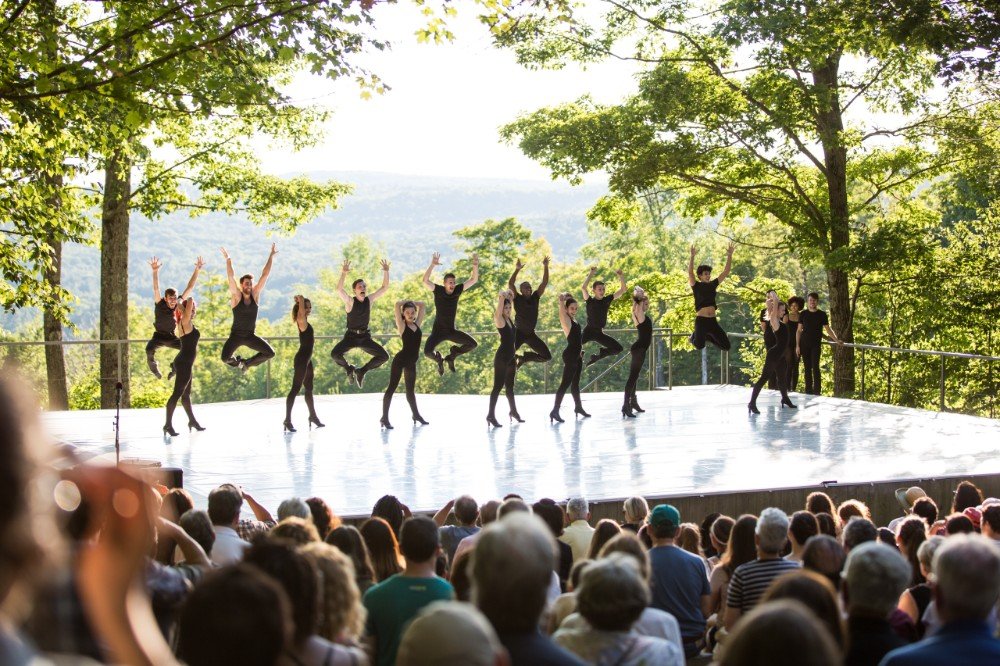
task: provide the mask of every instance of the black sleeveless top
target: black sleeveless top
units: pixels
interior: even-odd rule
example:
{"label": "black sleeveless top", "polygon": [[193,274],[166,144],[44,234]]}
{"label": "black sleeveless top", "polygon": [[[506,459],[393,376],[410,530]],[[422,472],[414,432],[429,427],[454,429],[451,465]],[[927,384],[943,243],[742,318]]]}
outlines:
{"label": "black sleeveless top", "polygon": [[418,326],[415,330],[411,330],[408,324],[404,323],[403,331],[401,335],[403,346],[398,356],[402,358],[408,363],[416,362],[419,358],[421,338],[422,338],[422,331]]}
{"label": "black sleeveless top", "polygon": [[[788,337],[789,327],[783,323],[779,321],[779,328],[773,332],[773,338],[774,340],[773,345],[767,347],[767,352],[769,356],[777,355],[785,352],[788,345]],[[766,331],[772,328],[768,321],[765,331],[765,345],[767,341]]]}
{"label": "black sleeveless top", "polygon": [[193,326],[191,332],[180,337],[181,349],[175,358],[174,365],[193,364],[196,355],[198,343],[200,339],[200,331]]}
{"label": "black sleeveless top", "polygon": [[308,359],[312,357],[314,346],[314,331],[312,325],[307,323],[307,326],[305,330],[299,331],[299,338],[300,346],[295,357],[297,361],[301,358]]}
{"label": "black sleeveless top", "polygon": [[587,328],[599,328],[603,329],[607,323],[607,317],[608,311],[613,300],[613,295],[607,295],[600,299],[592,296],[585,301],[587,320]]}
{"label": "black sleeveless top", "polygon": [[637,339],[632,345],[631,350],[635,351],[648,349],[652,340],[652,325],[651,320],[647,315],[642,323],[637,324],[637,329],[638,335]]}
{"label": "black sleeveless top", "polygon": [[233,308],[233,321],[231,333],[235,334],[254,335],[258,309],[258,305],[251,294],[250,298],[250,302],[247,304],[242,296]]}
{"label": "black sleeveless top", "polygon": [[694,283],[691,288],[694,296],[695,310],[697,311],[705,307],[716,307],[716,293],[719,283],[718,279],[716,278],[706,283],[699,280]]}
{"label": "black sleeveless top", "polygon": [[582,352],[582,331],[580,325],[574,320],[572,320],[570,330],[566,337],[567,342],[567,346],[563,353],[564,359],[568,357],[579,357]]}
{"label": "black sleeveless top", "polygon": [[370,300],[368,296],[364,296],[366,297],[360,301],[355,296],[351,311],[346,314],[348,328],[358,330],[368,330],[370,319]]}
{"label": "black sleeveless top", "polygon": [[520,331],[527,333],[533,332],[537,323],[540,297],[537,291],[526,297],[519,293],[515,295],[513,303],[515,314],[515,328]]}
{"label": "black sleeveless top", "polygon": [[457,311],[457,307],[458,301],[464,290],[464,283],[458,283],[452,293],[449,295],[443,285],[435,285],[433,293],[434,294],[435,316],[434,327],[447,329],[454,328]]}
{"label": "black sleeveless top", "polygon": [[154,306],[154,331],[171,336],[175,336],[175,309],[168,306],[166,302],[165,298],[161,298]]}
{"label": "black sleeveless top", "polygon": [[497,330],[500,337],[500,344],[495,355],[496,359],[512,360],[515,354],[514,344],[515,342],[515,327],[511,324],[506,322],[502,328],[498,327]]}

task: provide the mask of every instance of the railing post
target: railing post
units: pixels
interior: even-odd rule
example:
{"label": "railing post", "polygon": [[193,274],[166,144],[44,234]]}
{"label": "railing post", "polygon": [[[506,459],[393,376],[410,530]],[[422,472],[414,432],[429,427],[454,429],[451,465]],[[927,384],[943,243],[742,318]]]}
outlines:
{"label": "railing post", "polygon": [[940,357],[941,361],[940,368],[940,384],[939,407],[940,411],[946,411],[946,405],[945,393],[946,389],[946,378],[945,355]]}
{"label": "railing post", "polygon": [[549,363],[545,362],[543,365],[543,392],[547,394],[549,391]]}
{"label": "railing post", "polygon": [[265,392],[265,398],[271,398],[271,393],[270,389],[271,385],[271,359],[268,359],[266,363],[266,369]]}
{"label": "railing post", "polygon": [[648,366],[648,390],[653,390],[655,386],[655,369],[656,365],[655,360],[657,343],[655,335],[654,335],[650,345],[650,349],[647,360]]}
{"label": "railing post", "polygon": [[120,340],[116,342],[117,371],[116,383],[122,381],[122,361],[121,344]]}
{"label": "railing post", "polygon": [[672,358],[673,354],[673,335],[671,334],[668,338],[668,390],[672,390],[673,386]]}
{"label": "railing post", "polygon": [[861,394],[860,399],[865,401],[865,349],[863,346],[860,350],[861,380]]}

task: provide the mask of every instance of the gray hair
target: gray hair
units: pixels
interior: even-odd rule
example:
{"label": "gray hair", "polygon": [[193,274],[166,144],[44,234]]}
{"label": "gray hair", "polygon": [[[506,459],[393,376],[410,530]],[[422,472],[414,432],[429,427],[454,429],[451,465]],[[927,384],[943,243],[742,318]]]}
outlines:
{"label": "gray hair", "polygon": [[901,594],[909,585],[912,573],[909,563],[898,551],[887,545],[876,542],[867,542],[853,548],[848,555],[844,571],[844,575],[848,596],[848,609],[851,614],[860,612],[873,614],[880,618],[886,618],[897,605]]}
{"label": "gray hair", "polygon": [[493,628],[481,612],[469,603],[454,601],[436,601],[424,607],[408,626],[400,641],[397,662],[398,666],[419,666],[430,663],[441,664],[460,664],[464,666],[494,666],[503,648]]}
{"label": "gray hair", "polygon": [[771,507],[763,509],[759,517],[755,529],[755,533],[759,539],[759,549],[763,552],[769,554],[775,554],[780,552],[786,543],[789,521],[788,517],[781,509]]}
{"label": "gray hair", "polygon": [[631,522],[638,523],[642,523],[649,512],[649,507],[645,498],[638,496],[626,498],[623,504],[623,510],[626,518]]}
{"label": "gray hair", "polygon": [[311,522],[312,518],[311,512],[307,504],[299,497],[293,497],[280,502],[277,512],[277,520],[280,522],[289,517],[297,517]]}
{"label": "gray hair", "polygon": [[940,546],[944,543],[945,539],[943,536],[936,535],[930,537],[919,545],[917,552],[917,557],[920,564],[929,572],[932,570],[932,566],[934,555]]}
{"label": "gray hair", "polygon": [[595,630],[614,631],[628,631],[639,618],[650,601],[650,588],[642,577],[637,563],[634,558],[624,553],[614,553],[595,561],[583,572],[577,593],[577,606],[580,613]]}
{"label": "gray hair", "polygon": [[589,505],[587,499],[583,497],[573,497],[567,502],[566,511],[571,520],[586,519],[589,512]]}
{"label": "gray hair", "polygon": [[933,560],[934,577],[939,594],[945,602],[941,608],[942,614],[947,614],[947,621],[966,620],[984,620],[996,604],[1000,595],[1000,548],[990,539],[977,535],[956,535],[947,537],[935,554]]}

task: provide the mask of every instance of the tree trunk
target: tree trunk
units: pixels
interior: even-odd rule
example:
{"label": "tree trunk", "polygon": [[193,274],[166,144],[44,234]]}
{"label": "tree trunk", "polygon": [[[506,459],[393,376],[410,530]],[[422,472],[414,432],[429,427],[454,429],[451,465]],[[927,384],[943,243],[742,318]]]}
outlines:
{"label": "tree trunk", "polygon": [[[129,199],[131,192],[131,162],[124,150],[118,149],[108,158],[105,165],[105,180],[102,210],[101,258],[100,335],[101,340],[126,340],[129,334],[128,299]],[[116,403],[116,384],[120,381],[123,386],[121,407],[130,406],[129,353],[128,344],[102,344],[100,354],[101,407],[106,409],[114,408]]]}
{"label": "tree trunk", "polygon": [[[62,323],[52,310],[46,307],[43,311],[43,333],[45,342],[56,342],[61,344],[45,344],[48,397],[48,409],[53,410],[64,410],[69,408],[64,350],[62,345],[63,335]],[[50,284],[57,287],[61,285],[62,240],[50,232],[47,242],[52,249],[52,265],[44,271],[44,279]]]}

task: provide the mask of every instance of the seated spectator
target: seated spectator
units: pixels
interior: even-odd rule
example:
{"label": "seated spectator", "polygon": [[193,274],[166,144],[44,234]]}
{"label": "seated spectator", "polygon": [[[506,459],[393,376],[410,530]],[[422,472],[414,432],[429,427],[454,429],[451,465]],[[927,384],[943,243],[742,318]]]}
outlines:
{"label": "seated spectator", "polygon": [[582,573],[594,561],[587,559],[574,563],[571,571],[566,592],[560,595],[552,604],[549,610],[547,624],[547,633],[551,635],[562,625],[563,621],[577,610],[576,603],[576,591],[578,590]]}
{"label": "seated spectator", "polygon": [[826,492],[816,491],[808,495],[806,501],[805,509],[819,518],[819,514],[826,514],[831,516],[834,520],[835,527],[839,532],[840,526],[834,502]]}
{"label": "seated spectator", "polygon": [[967,507],[962,513],[968,518],[969,518],[973,525],[975,533],[981,533],[982,513],[978,507]]}
{"label": "seated spectator", "polygon": [[867,505],[860,501],[855,499],[850,499],[841,503],[837,508],[837,512],[841,525],[846,525],[852,517],[857,517],[871,521],[871,513]]}
{"label": "seated spectator", "polygon": [[215,540],[211,557],[213,563],[220,566],[237,562],[242,560],[244,552],[250,546],[249,542],[241,538],[237,532],[243,500],[242,495],[238,488],[230,484],[223,484],[210,492],[208,498],[208,513],[214,528]]}
{"label": "seated spectator", "polygon": [[823,513],[814,514],[817,520],[817,524],[819,525],[820,534],[824,534],[836,538],[839,536],[839,527],[835,519],[831,514]]}
{"label": "seated spectator", "polygon": [[799,563],[782,559],[780,554],[786,543],[789,521],[785,513],[779,509],[771,507],[762,511],[757,521],[755,536],[757,558],[738,567],[734,572],[728,588],[726,619],[726,630],[731,633],[741,617],[755,607],[773,580],[785,572],[798,570]]}
{"label": "seated spectator", "polygon": [[[172,523],[178,524],[181,516],[188,511],[194,508],[193,500],[189,492],[182,488],[173,488],[163,495],[159,513],[161,517]],[[176,561],[176,545],[168,538],[158,538],[156,561],[169,565]]]}
{"label": "seated spectator", "polygon": [[726,636],[725,619],[728,588],[733,572],[741,565],[756,559],[755,533],[757,520],[756,516],[748,514],[742,516],[734,523],[730,536],[727,549],[723,553],[719,565],[713,569],[710,579],[710,615],[708,621],[707,643],[710,651]]}
{"label": "seated spectator", "polygon": [[589,626],[582,629],[560,629],[553,637],[555,642],[589,663],[632,665],[656,664],[684,666],[684,655],[678,646],[664,639],[639,634],[632,631],[633,624],[637,621],[649,602],[650,594],[647,584],[641,576],[635,560],[625,554],[613,553],[589,566],[582,577],[577,599],[578,610]]}
{"label": "seated spectator", "polygon": [[462,666],[502,666],[508,663],[508,656],[489,621],[472,604],[449,601],[435,601],[422,609],[404,632],[398,651],[397,666],[426,666],[432,664]]}
{"label": "seated spectator", "polygon": [[278,507],[277,514],[277,521],[280,522],[290,517],[296,517],[302,519],[311,519],[311,511],[308,505],[299,497],[292,497],[281,502]]}
{"label": "seated spectator", "polygon": [[1000,504],[992,504],[994,505],[984,506],[982,513],[982,521],[981,525],[982,535],[994,540],[1000,540]]}
{"label": "seated spectator", "polygon": [[962,513],[957,513],[949,516],[946,522],[946,534],[949,536],[961,534],[971,534],[975,533],[975,527],[971,519]]}
{"label": "seated spectator", "polygon": [[334,513],[327,503],[322,499],[318,497],[312,497],[305,500],[309,508],[311,515],[313,524],[316,528],[321,541],[325,540],[331,531],[341,526],[341,520]]}
{"label": "seated spectator", "polygon": [[471,568],[472,552],[467,552],[460,555],[452,565],[449,574],[449,581],[452,585],[454,589],[456,601],[471,602],[471,587],[472,583],[470,570]]}
{"label": "seated spectator", "polygon": [[867,519],[855,516],[850,519],[846,524],[843,530],[842,537],[844,551],[849,554],[850,551],[863,543],[878,541],[878,529],[873,522]]}
{"label": "seated spectator", "polygon": [[394,495],[383,495],[375,504],[372,511],[371,518],[383,518],[392,530],[394,535],[399,536],[402,524],[405,519],[411,515],[409,509],[403,504]]}
{"label": "seated spectator", "polygon": [[[451,500],[435,514],[434,521],[439,527],[442,548],[447,555],[449,563],[454,562],[456,550],[462,539],[477,533],[481,528],[476,525],[479,515],[479,508],[474,498],[468,495],[463,495],[455,499]],[[454,511],[458,525],[446,525],[447,517]]]}
{"label": "seated spectator", "polygon": [[267,509],[261,505],[248,493],[242,488],[229,484],[225,484],[237,490],[241,496],[242,500],[249,506],[254,516],[254,519],[239,519],[236,529],[240,538],[251,543],[259,536],[266,535],[276,522]]}
{"label": "seated spectator", "polygon": [[354,571],[355,579],[360,594],[364,594],[375,582],[375,574],[367,547],[359,531],[353,525],[343,525],[332,530],[325,540],[328,544],[336,547],[351,559]]}
{"label": "seated spectator", "polygon": [[587,554],[594,531],[588,522],[591,517],[588,501],[582,497],[576,497],[569,500],[566,506],[566,512],[569,523],[559,540],[570,545],[573,555],[573,561],[587,559]]}
{"label": "seated spectator", "polygon": [[589,546],[588,546],[585,559],[596,559],[600,551],[608,541],[622,533],[622,528],[615,521],[608,519],[601,519],[597,524],[593,531]]}
{"label": "seated spectator", "polygon": [[[927,581],[919,584],[912,586],[903,593],[899,600],[899,609],[906,613],[917,629],[917,635],[922,638],[925,634],[925,629],[923,618],[932,598],[931,586]],[[940,536],[931,536],[920,545],[917,552],[920,569],[925,580],[929,579],[934,554],[939,547],[944,542],[945,538]]]}
{"label": "seated spectator", "polygon": [[711,540],[710,531],[713,524],[722,514],[718,512],[714,512],[705,516],[698,528],[699,533],[701,553],[709,562],[710,567],[714,566],[718,556],[721,554],[721,550],[716,549]]}
{"label": "seated spectator", "polygon": [[878,542],[882,543],[898,551],[898,546],[895,533],[885,527],[880,527],[878,530]]}
{"label": "seated spectator", "polygon": [[719,563],[726,550],[735,521],[729,516],[720,515],[711,525],[709,531],[709,537],[714,555],[709,557],[708,561],[713,570]]}
{"label": "seated spectator", "polygon": [[802,568],[814,571],[828,578],[837,590],[840,586],[841,574],[846,556],[843,546],[833,537],[821,534],[809,539],[803,552]]}
{"label": "seated spectator", "polygon": [[889,523],[888,528],[894,532],[898,532],[899,525],[907,518],[911,516],[923,517],[928,526],[933,526],[938,518],[938,508],[933,499],[925,495],[923,490],[917,487],[912,487],[905,490],[901,489],[896,491],[896,496],[900,503],[904,507],[905,515],[894,519]]}
{"label": "seated spectator", "polygon": [[558,550],[557,557],[557,572],[559,579],[561,591],[565,591],[574,563],[572,549],[568,544],[558,540],[563,533],[565,524],[565,514],[563,508],[553,500],[548,498],[544,498],[532,505],[532,512],[543,520],[549,528],[555,538]]}
{"label": "seated spectator", "polygon": [[[501,502],[496,500],[489,500],[480,507],[480,520],[479,518],[480,527],[484,528],[489,524],[497,519],[497,515]],[[455,552],[455,561],[462,555],[471,551],[481,533],[481,531],[461,540]]]}
{"label": "seated spectator", "polygon": [[216,537],[211,520],[205,511],[192,509],[184,513],[179,520],[179,525],[193,540],[199,544],[206,555],[210,557],[212,552]]}
{"label": "seated spectator", "polygon": [[903,666],[932,664],[967,665],[1000,664],[1000,640],[994,637],[985,619],[995,610],[1000,592],[1000,549],[990,540],[978,535],[960,535],[947,538],[935,555],[933,563],[934,575],[933,598],[942,625],[936,634],[919,642],[887,653],[882,666]]}
{"label": "seated spectator", "polygon": [[911,569],[911,579],[907,587],[917,585],[926,581],[921,571],[917,553],[919,546],[927,539],[927,526],[923,519],[916,517],[912,517],[903,521],[900,525],[896,540],[896,544],[900,553],[907,561]]}
{"label": "seated spectator", "polygon": [[625,499],[623,505],[623,512],[625,522],[621,525],[622,529],[637,533],[644,523],[649,511],[649,507],[647,501],[642,496],[635,496]]}
{"label": "seated spectator", "polygon": [[827,578],[817,573],[806,570],[799,570],[783,574],[773,581],[760,602],[762,604],[783,599],[791,599],[799,601],[809,608],[826,627],[840,649],[845,647],[845,633],[837,593]]}
{"label": "seated spectator", "polygon": [[801,563],[801,554],[808,539],[813,536],[819,534],[819,526],[818,522],[813,514],[807,511],[797,511],[790,516],[788,532],[788,537],[791,547],[791,551],[784,559]]}
{"label": "seated spectator", "polygon": [[379,583],[402,571],[403,567],[401,562],[402,558],[396,536],[389,523],[378,517],[373,517],[363,523],[360,532],[368,551],[375,575],[375,582]]}
{"label": "seated spectator", "polygon": [[473,597],[477,606],[490,621],[510,656],[513,666],[530,665],[546,666],[577,665],[583,663],[538,632],[539,622],[546,603],[547,588],[551,579],[555,554],[554,539],[540,519],[530,514],[514,513],[482,530],[472,562],[473,574]]}
{"label": "seated spectator", "polygon": [[359,646],[359,640],[364,628],[366,615],[354,577],[354,570],[350,559],[335,547],[325,543],[315,542],[301,547],[300,551],[312,560],[320,573],[320,622],[316,633],[328,641],[350,646]]}
{"label": "seated spectator", "polygon": [[965,480],[960,482],[957,486],[954,495],[950,513],[954,514],[964,512],[966,508],[980,506],[983,502],[983,495],[980,489],[970,481]]}
{"label": "seated spectator", "polygon": [[840,666],[842,662],[841,652],[826,628],[804,604],[791,598],[762,604],[748,614],[729,638],[721,659],[716,663],[720,666]]}
{"label": "seated spectator", "polygon": [[309,520],[294,516],[290,516],[280,520],[270,531],[272,537],[290,540],[300,546],[320,541],[319,534],[312,522]]}
{"label": "seated spectator", "polygon": [[[435,575],[435,565],[440,549],[440,539],[437,525],[431,518],[415,517],[406,520],[401,528],[400,545],[406,565],[402,572],[378,583],[364,595],[363,603],[368,613],[367,632],[376,663],[382,666],[391,666],[395,664],[398,647],[404,630],[411,619],[425,606],[435,601],[453,599],[454,590],[447,581]],[[366,522],[385,522],[380,519],[372,519]]]}
{"label": "seated spectator", "polygon": [[894,631],[889,619],[895,609],[900,596],[909,583],[911,575],[909,565],[901,554],[881,543],[867,542],[853,549],[847,558],[842,589],[844,604],[848,614],[848,648],[845,658],[845,666],[877,666],[888,652],[907,643]]}

